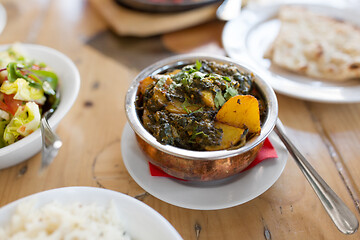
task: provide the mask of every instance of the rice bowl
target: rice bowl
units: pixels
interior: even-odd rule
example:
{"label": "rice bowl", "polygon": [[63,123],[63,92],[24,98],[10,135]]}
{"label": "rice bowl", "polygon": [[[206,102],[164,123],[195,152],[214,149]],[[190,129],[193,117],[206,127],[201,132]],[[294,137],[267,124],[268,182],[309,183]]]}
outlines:
{"label": "rice bowl", "polygon": [[178,240],[182,239],[181,237],[169,222],[157,212],[147,205],[136,199],[124,194],[115,191],[92,187],[66,187],[37,193],[11,203],[1,208],[0,209],[0,228],[4,228],[9,222],[19,204],[31,201],[35,201],[34,208],[39,209],[50,203],[54,202],[54,200],[60,204],[65,205],[69,205],[77,203],[84,205],[90,205],[95,204],[100,207],[108,207],[112,201],[115,205],[117,214],[120,218],[121,224],[132,239],[155,239],[159,240],[164,239],[171,239]]}

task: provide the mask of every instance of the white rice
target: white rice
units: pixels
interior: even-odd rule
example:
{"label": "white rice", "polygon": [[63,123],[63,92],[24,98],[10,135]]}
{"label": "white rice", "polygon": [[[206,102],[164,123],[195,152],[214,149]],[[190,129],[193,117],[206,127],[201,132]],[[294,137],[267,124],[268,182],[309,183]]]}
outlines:
{"label": "white rice", "polygon": [[0,227],[0,240],[21,240],[36,239],[40,240],[44,239],[49,240],[79,240],[102,239],[110,239],[129,240],[130,238],[123,228],[115,205],[111,202],[108,207],[104,207],[93,204],[89,205],[85,205],[78,203],[67,205],[62,205],[57,202],[50,203],[40,208],[36,208],[34,201],[26,201],[18,205],[18,206],[8,225],[3,228]]}

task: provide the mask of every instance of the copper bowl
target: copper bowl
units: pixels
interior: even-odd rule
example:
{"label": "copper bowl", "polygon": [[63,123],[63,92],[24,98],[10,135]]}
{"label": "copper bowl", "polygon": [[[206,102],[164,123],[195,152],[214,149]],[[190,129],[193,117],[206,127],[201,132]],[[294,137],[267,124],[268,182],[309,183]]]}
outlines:
{"label": "copper bowl", "polygon": [[[182,179],[196,181],[210,181],[223,179],[237,174],[246,168],[254,160],[264,141],[272,131],[276,121],[278,112],[278,106],[276,96],[269,84],[258,75],[243,64],[226,57],[198,54],[186,54],[174,56],[160,61],[148,67],[138,74],[135,78],[127,92],[125,104],[126,114],[130,125],[134,131],[139,145],[147,156],[149,161],[170,175]],[[266,104],[267,112],[263,122],[260,135],[254,137],[241,148],[229,150],[209,151],[195,151],[183,149],[168,145],[164,145],[157,141],[143,126],[137,114],[135,103],[139,82],[150,75],[157,74],[165,71],[170,68],[179,67],[187,64],[191,64],[198,60],[202,59],[227,64],[233,64],[241,71],[255,74],[255,83]]]}

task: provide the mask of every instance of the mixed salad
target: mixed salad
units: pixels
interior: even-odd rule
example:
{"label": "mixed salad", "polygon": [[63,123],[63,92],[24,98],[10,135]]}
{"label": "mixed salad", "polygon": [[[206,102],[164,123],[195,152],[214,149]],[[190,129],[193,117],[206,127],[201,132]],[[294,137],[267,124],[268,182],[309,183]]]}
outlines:
{"label": "mixed salad", "polygon": [[56,74],[43,63],[39,63],[25,57],[22,53],[21,46],[13,45],[5,51],[0,52],[0,148],[7,146],[27,136],[39,128],[40,124],[41,114],[51,107],[56,106],[60,100],[56,97],[56,93],[58,84],[58,78]]}

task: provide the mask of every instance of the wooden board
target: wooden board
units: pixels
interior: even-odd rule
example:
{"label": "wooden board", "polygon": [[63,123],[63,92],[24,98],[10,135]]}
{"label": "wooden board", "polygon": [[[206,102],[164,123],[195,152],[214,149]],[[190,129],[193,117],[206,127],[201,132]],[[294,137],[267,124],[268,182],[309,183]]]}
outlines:
{"label": "wooden board", "polygon": [[113,0],[90,0],[90,2],[112,29],[118,34],[122,36],[133,36],[146,37],[174,31],[197,25],[206,22],[215,18],[215,14],[218,4],[212,4],[202,7],[181,12],[171,13],[151,13],[134,10],[124,7],[118,4]]}

